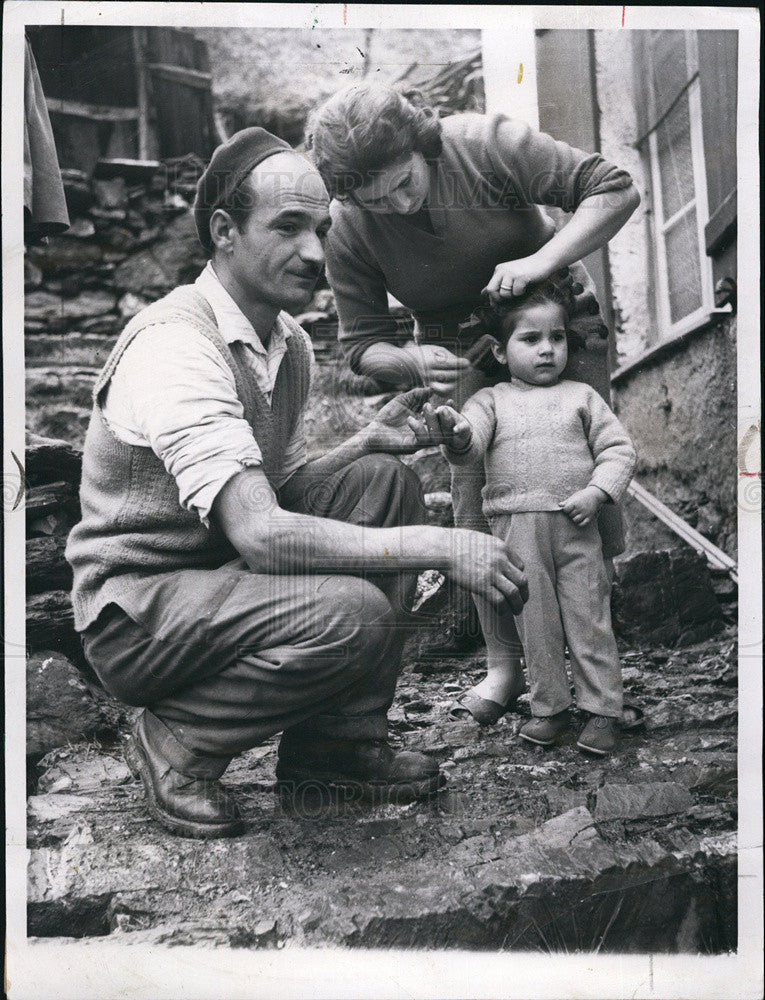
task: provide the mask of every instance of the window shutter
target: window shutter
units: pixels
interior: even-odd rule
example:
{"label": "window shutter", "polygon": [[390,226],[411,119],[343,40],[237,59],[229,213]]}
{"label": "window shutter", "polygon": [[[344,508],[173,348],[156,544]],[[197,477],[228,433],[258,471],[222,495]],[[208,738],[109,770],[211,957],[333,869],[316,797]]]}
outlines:
{"label": "window shutter", "polygon": [[[592,31],[576,29],[542,30],[536,33],[537,86],[540,130],[576,148],[591,152],[600,148],[599,126],[594,77],[594,43]],[[609,328],[613,328],[612,296],[606,248],[602,248],[585,257],[584,262],[596,287],[603,316]],[[610,341],[610,349],[615,353],[615,346]],[[556,223],[559,216],[551,211]]]}
{"label": "window shutter", "polygon": [[736,178],[737,151],[736,147],[737,73],[738,32],[734,31],[698,31],[698,38],[704,148],[710,218],[705,230],[707,253],[717,259],[734,243],[736,227]]}

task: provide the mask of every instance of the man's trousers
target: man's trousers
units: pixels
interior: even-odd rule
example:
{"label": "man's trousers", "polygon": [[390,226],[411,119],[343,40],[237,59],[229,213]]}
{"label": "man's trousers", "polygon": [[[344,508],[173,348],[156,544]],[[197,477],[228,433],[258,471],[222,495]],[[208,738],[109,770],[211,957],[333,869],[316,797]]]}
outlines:
{"label": "man's trousers", "polygon": [[[128,610],[110,603],[83,635],[84,652],[107,691],[128,704],[147,706],[146,728],[154,746],[177,771],[202,777],[219,777],[234,754],[255,746],[281,730],[294,729],[311,738],[384,738],[399,669],[407,616],[416,588],[416,574],[395,572],[366,577],[340,574],[267,575],[251,572],[241,558],[213,570],[184,570],[154,576]],[[391,455],[361,457],[338,472],[308,486],[288,484],[278,493],[281,508],[361,525],[383,527],[425,523],[421,484],[416,474]]]}

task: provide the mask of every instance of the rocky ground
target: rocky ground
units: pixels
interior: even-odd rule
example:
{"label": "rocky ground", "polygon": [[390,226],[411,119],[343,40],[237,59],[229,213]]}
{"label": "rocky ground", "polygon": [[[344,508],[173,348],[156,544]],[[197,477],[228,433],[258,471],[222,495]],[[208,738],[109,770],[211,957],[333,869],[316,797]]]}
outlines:
{"label": "rocky ground", "polygon": [[413,643],[390,717],[396,743],[435,755],[448,775],[447,788],[431,803],[371,808],[320,804],[307,795],[297,808],[285,810],[273,792],[276,741],[255,749],[233,763],[224,780],[238,792],[249,821],[244,837],[202,842],[167,835],[148,815],[139,785],[131,778],[120,752],[120,729],[105,703],[93,701],[94,712],[105,712],[102,737],[58,748],[39,760],[32,775],[29,802],[29,934],[44,937],[68,936],[172,944],[221,944],[248,948],[305,945],[485,949],[718,952],[736,948],[736,663],[732,629],[716,638],[684,649],[629,649],[623,658],[627,691],[647,712],[646,730],[622,738],[618,752],[606,760],[584,757],[571,740],[549,751],[535,749],[515,736],[524,715],[509,715],[489,729],[447,718],[454,694],[482,674],[483,652],[458,657],[422,656]]}

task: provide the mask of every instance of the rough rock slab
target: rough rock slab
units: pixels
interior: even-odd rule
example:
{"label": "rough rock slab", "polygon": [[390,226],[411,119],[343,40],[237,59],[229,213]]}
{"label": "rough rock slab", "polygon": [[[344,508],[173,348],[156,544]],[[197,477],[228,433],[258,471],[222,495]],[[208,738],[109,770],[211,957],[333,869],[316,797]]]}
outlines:
{"label": "rough rock slab", "polygon": [[616,561],[616,581],[612,600],[614,627],[618,634],[631,639],[641,636],[652,641],[667,644],[687,645],[704,640],[722,630],[724,623],[722,611],[714,592],[705,560],[689,548],[673,549],[638,553]]}
{"label": "rough rock slab", "polygon": [[94,333],[73,332],[53,337],[45,334],[26,335],[25,340],[26,364],[28,369],[51,365],[87,367],[98,370],[105,362],[116,341],[116,337]]}
{"label": "rough rock slab", "polygon": [[32,486],[45,482],[52,482],[61,479],[78,487],[81,475],[82,455],[81,449],[76,448],[67,441],[44,437],[27,431],[25,446],[25,472],[28,483]]}
{"label": "rough rock slab", "polygon": [[102,290],[88,290],[72,298],[65,298],[42,290],[29,293],[25,298],[25,316],[31,320],[46,321],[62,318],[68,321],[73,321],[87,317],[96,316],[111,312],[115,309],[117,301],[115,294]]}
{"label": "rough rock slab", "polygon": [[635,819],[640,817],[659,816],[685,812],[693,805],[693,797],[687,788],[674,782],[656,782],[652,783],[619,785],[611,784],[605,785],[598,790],[595,818],[600,821],[616,819]]}
{"label": "rough rock slab", "polygon": [[100,698],[94,695],[77,670],[65,656],[53,651],[43,651],[30,656],[27,661],[27,756],[38,756],[58,747],[88,739],[106,731],[112,731],[123,713],[106,701],[106,696]]}
{"label": "rough rock slab", "polygon": [[50,588],[69,589],[72,583],[72,571],[64,556],[66,538],[60,535],[28,539],[26,543],[26,579],[27,593],[39,593]]}

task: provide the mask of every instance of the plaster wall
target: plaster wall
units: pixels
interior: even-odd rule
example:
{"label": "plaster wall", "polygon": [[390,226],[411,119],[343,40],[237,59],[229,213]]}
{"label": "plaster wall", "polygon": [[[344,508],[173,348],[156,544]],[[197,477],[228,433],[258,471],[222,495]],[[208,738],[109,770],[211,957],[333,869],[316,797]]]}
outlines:
{"label": "plaster wall", "polygon": [[[625,376],[612,390],[619,418],[633,437],[638,454],[637,480],[706,537],[735,558],[736,549],[737,494],[736,489],[736,321],[733,317],[695,335],[672,353]],[[658,545],[681,544],[677,537],[668,533],[655,518],[633,501],[626,510],[628,548],[633,551]]]}
{"label": "plaster wall", "polygon": [[642,160],[634,145],[638,138],[633,87],[632,54],[628,31],[594,31],[596,85],[600,119],[600,150],[605,158],[627,170],[632,176],[642,198],[641,204],[621,231],[609,242],[608,253],[611,278],[617,355],[619,365],[640,353],[648,346],[652,323],[648,297],[650,285],[648,245],[648,226],[650,221],[648,188]]}

